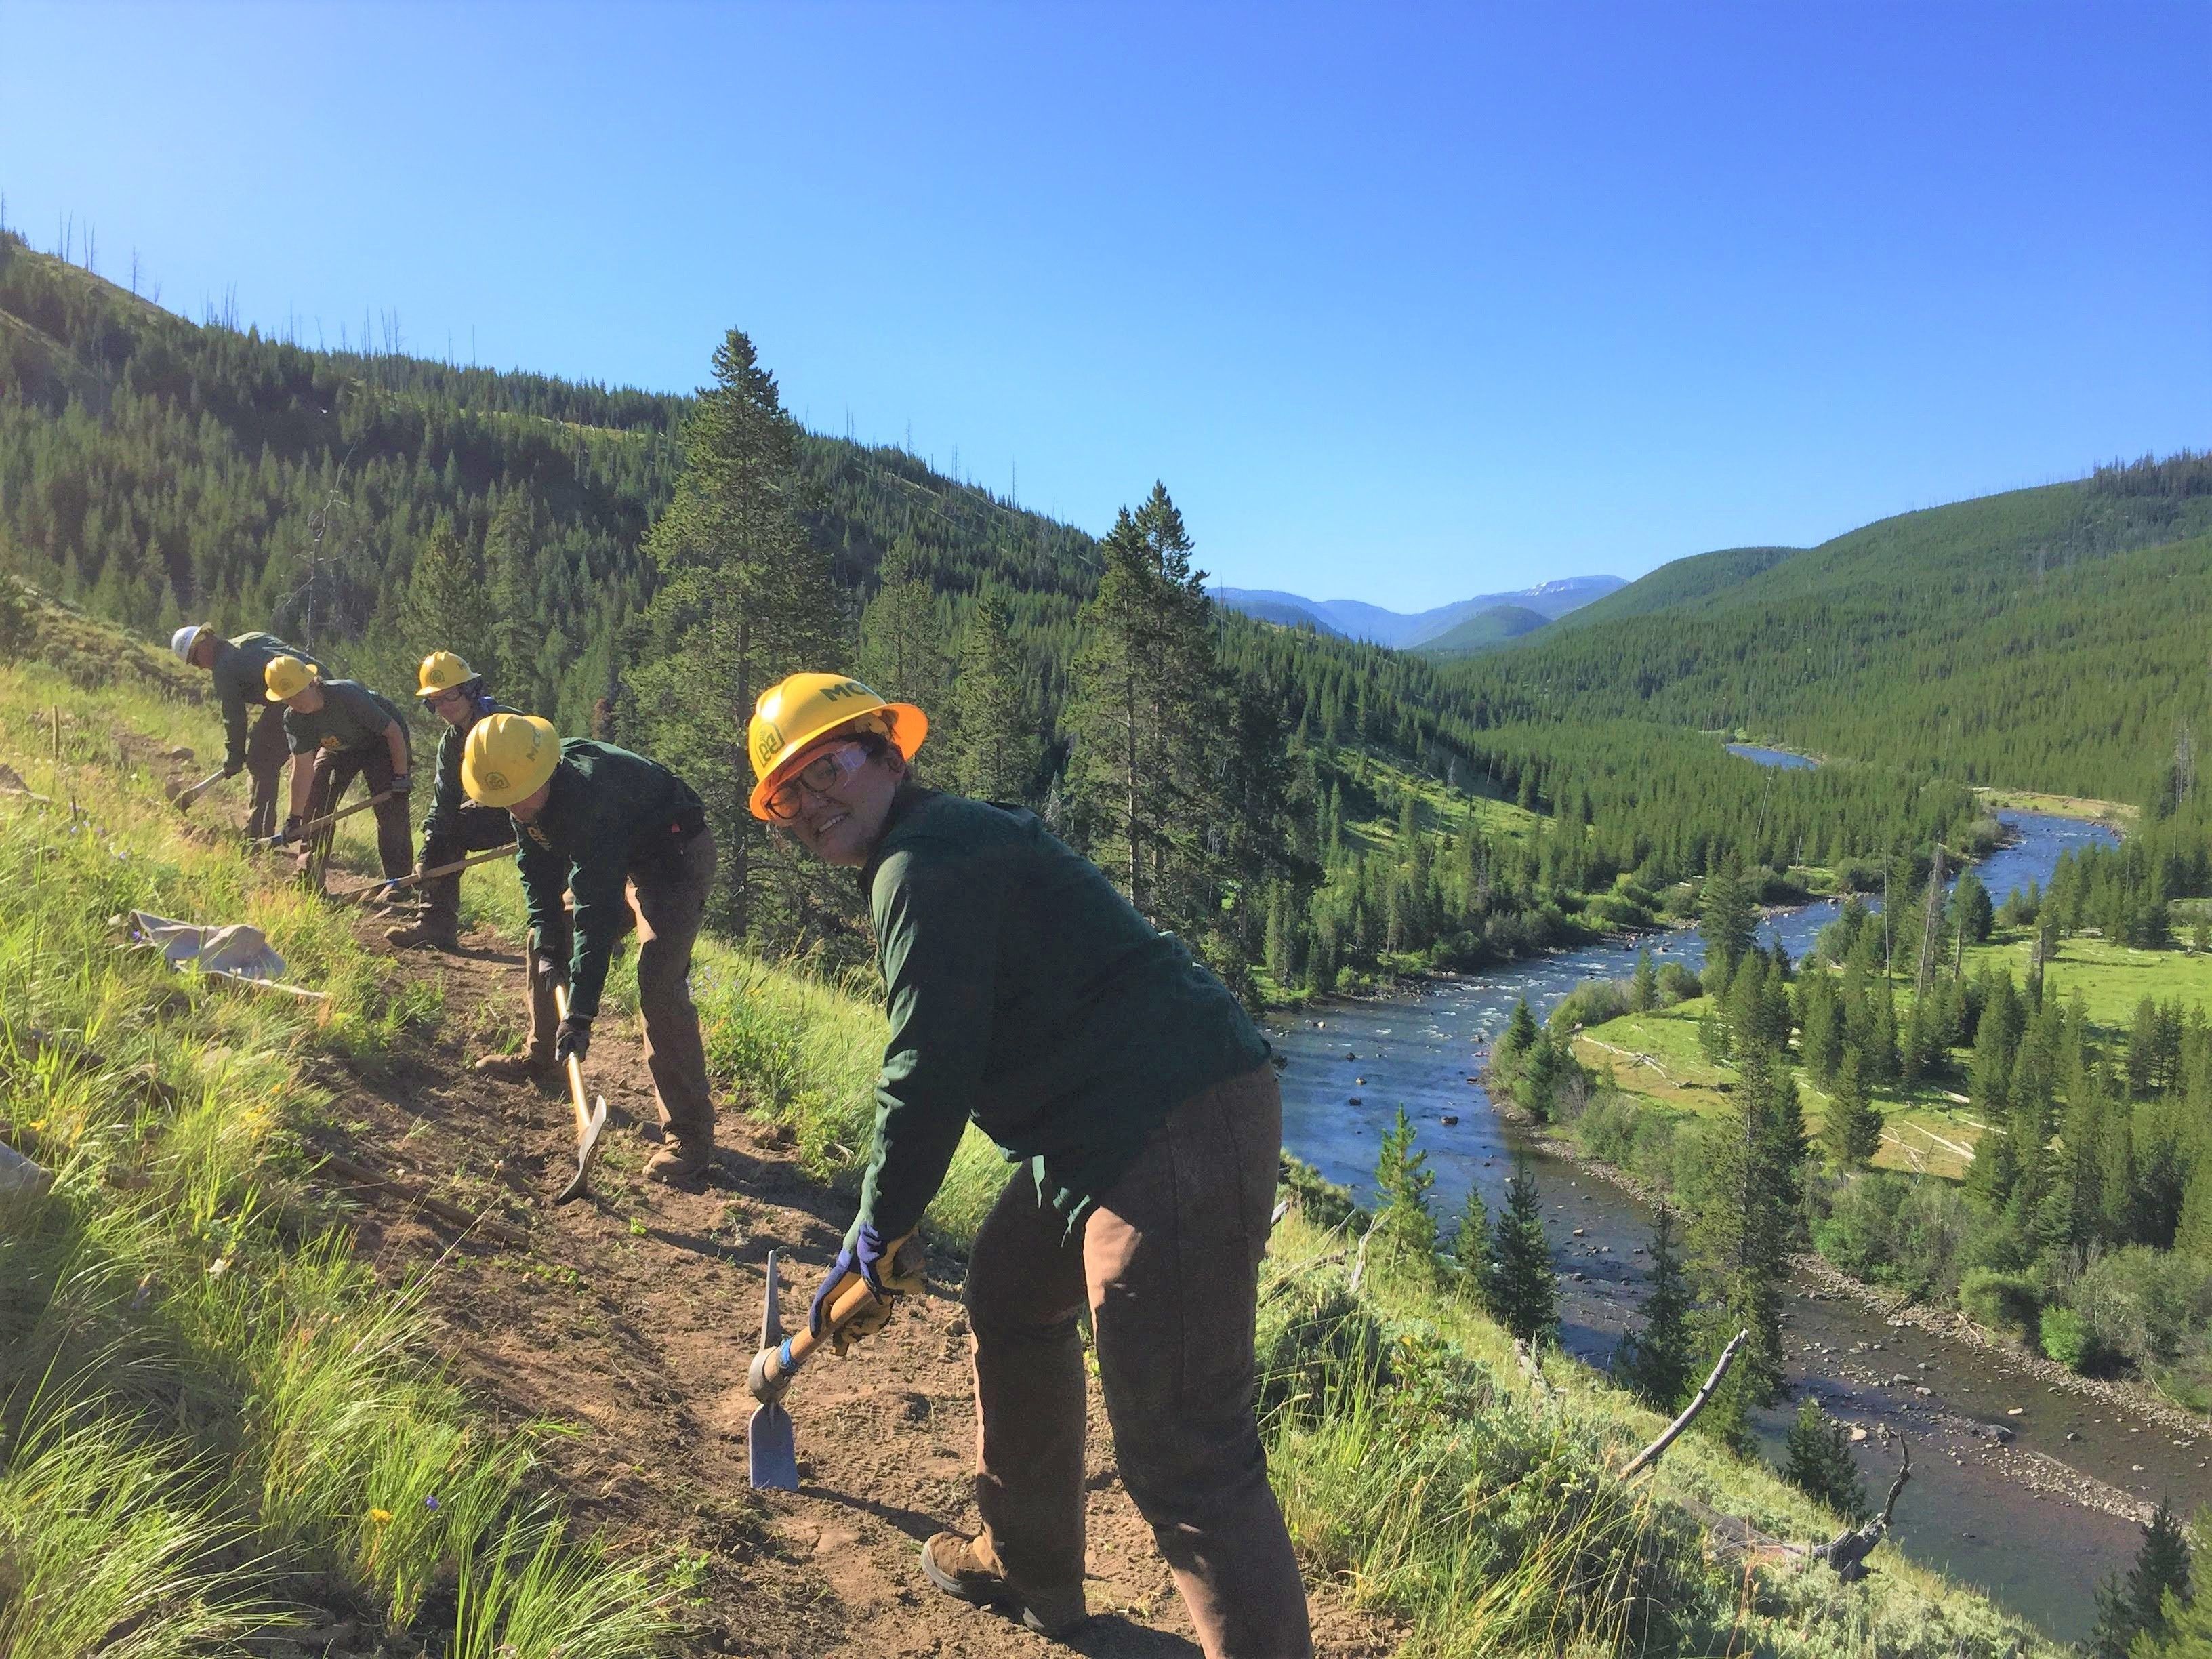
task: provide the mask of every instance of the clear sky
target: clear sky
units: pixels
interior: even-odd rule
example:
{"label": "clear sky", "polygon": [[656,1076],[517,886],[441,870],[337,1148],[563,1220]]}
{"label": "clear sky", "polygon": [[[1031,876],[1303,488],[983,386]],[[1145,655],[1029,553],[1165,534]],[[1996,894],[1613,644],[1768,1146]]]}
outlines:
{"label": "clear sky", "polygon": [[939,465],[1096,530],[1164,478],[1219,580],[1412,608],[1571,574],[1625,574],[1713,546],[1817,540],[1893,511],[2080,473],[2096,460],[2212,441],[2212,3],[1850,3],[1479,5],[682,4],[125,4],[0,0],[0,179],[9,223],[49,247],[65,215],[96,231],[99,267],[192,314],[231,291],[240,319],[328,342],[395,313],[410,349],[654,388],[695,386],[722,330],[744,326],[811,426],[912,447]]}

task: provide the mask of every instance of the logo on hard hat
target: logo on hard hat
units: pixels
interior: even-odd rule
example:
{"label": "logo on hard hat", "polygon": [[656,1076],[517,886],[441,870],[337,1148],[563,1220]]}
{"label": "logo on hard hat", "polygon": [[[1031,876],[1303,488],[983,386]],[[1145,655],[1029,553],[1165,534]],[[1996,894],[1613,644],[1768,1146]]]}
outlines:
{"label": "logo on hard hat", "polygon": [[487,771],[481,775],[482,787],[488,791],[504,791],[509,787],[509,781],[506,775],[497,771]]}

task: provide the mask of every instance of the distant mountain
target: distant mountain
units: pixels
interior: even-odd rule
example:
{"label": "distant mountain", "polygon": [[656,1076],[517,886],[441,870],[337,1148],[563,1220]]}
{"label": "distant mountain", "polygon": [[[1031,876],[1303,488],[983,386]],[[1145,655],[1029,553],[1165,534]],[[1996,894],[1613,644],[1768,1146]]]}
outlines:
{"label": "distant mountain", "polygon": [[1561,579],[1515,592],[1485,594],[1415,614],[1399,613],[1359,601],[1346,599],[1316,601],[1280,591],[1217,587],[1212,595],[1218,603],[1258,619],[1291,626],[1310,625],[1322,632],[1401,649],[1421,647],[1488,611],[1510,606],[1534,612],[1543,621],[1553,620],[1626,586],[1621,578],[1601,575]]}
{"label": "distant mountain", "polygon": [[1491,649],[1550,625],[1551,619],[1537,611],[1524,605],[1502,605],[1486,609],[1417,647],[1420,655],[1439,661]]}

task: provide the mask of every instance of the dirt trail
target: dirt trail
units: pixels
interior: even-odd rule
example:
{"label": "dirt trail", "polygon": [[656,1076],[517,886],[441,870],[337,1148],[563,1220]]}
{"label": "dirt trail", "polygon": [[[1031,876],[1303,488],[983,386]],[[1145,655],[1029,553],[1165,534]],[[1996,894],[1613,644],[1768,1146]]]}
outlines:
{"label": "dirt trail", "polygon": [[[683,1653],[778,1656],[1047,1655],[1059,1648],[996,1613],[963,1606],[928,1587],[915,1564],[920,1540],[945,1525],[972,1529],[973,1419],[957,1259],[933,1252],[930,1289],[843,1362],[825,1355],[793,1388],[803,1485],[798,1493],[754,1493],[745,1480],[746,1368],[758,1336],[766,1254],[787,1251],[783,1319],[794,1329],[847,1222],[846,1204],[802,1176],[767,1128],[721,1100],[721,1158],[708,1187],[694,1194],[643,1182],[639,1172],[659,1133],[634,1025],[602,1020],[586,1072],[614,1115],[589,1198],[557,1209],[544,1203],[574,1169],[572,1117],[557,1091],[479,1080],[468,1061],[520,1030],[520,957],[502,941],[472,933],[459,954],[390,951],[377,920],[363,918],[363,945],[443,988],[444,1024],[382,1063],[325,1072],[336,1097],[332,1127],[312,1139],[528,1230],[527,1251],[485,1245],[390,1195],[360,1195],[359,1249],[392,1284],[431,1267],[426,1300],[455,1374],[509,1423],[541,1419],[570,1431],[546,1437],[546,1468],[580,1517],[618,1546],[675,1545],[703,1559]],[[1111,1442],[1092,1392],[1089,1597],[1096,1617],[1066,1648],[1094,1656],[1196,1655],[1179,1598],[1111,1464]],[[1396,1633],[1322,1596],[1313,1605],[1320,1650],[1347,1658],[1391,1652]]]}

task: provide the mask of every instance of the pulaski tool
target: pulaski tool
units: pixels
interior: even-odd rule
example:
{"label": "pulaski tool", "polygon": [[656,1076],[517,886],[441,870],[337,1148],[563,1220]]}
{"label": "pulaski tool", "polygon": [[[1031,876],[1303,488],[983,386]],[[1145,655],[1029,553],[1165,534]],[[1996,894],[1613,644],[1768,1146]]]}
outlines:
{"label": "pulaski tool", "polygon": [[201,795],[216,784],[222,781],[226,775],[222,769],[219,768],[206,777],[176,792],[172,799],[179,811],[188,811]]}
{"label": "pulaski tool", "polygon": [[511,842],[410,876],[372,883],[368,885],[331,896],[337,902],[355,902],[374,896],[392,895],[408,888],[496,860],[512,858],[514,845]]}
{"label": "pulaski tool", "polygon": [[254,844],[265,847],[281,842],[303,842],[319,830],[392,799],[392,791],[374,793],[365,799],[302,824],[300,829],[287,835],[258,838]]}
{"label": "pulaski tool", "polygon": [[748,1389],[758,1403],[748,1424],[749,1476],[753,1488],[798,1490],[793,1422],[781,1401],[793,1377],[822,1341],[828,1340],[840,1354],[850,1342],[882,1328],[899,1295],[917,1293],[926,1286],[926,1253],[910,1233],[892,1246],[884,1277],[892,1294],[879,1297],[858,1272],[837,1290],[827,1310],[824,1337],[817,1339],[809,1328],[787,1339],[783,1334],[778,1304],[779,1254],[771,1250],[766,1267],[766,1297],[760,1349],[749,1367]]}
{"label": "pulaski tool", "polygon": [[[606,1124],[607,1109],[603,1095],[598,1097],[587,1109],[586,1091],[579,1060],[572,1054],[564,1063],[578,1132],[578,1161],[575,1175],[554,1199],[557,1205],[586,1194],[589,1175]],[[568,1001],[566,987],[556,984],[554,988],[557,1013],[563,1021],[568,1018]]]}

